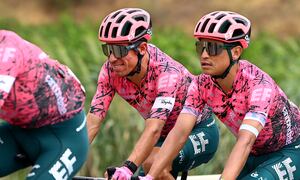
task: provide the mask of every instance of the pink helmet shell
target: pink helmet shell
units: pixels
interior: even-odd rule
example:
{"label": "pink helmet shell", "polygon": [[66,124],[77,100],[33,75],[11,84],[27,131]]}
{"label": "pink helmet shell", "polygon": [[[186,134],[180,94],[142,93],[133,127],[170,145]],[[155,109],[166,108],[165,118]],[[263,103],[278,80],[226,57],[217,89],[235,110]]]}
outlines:
{"label": "pink helmet shell", "polygon": [[250,42],[251,26],[251,22],[245,17],[241,15],[234,12],[226,11],[216,11],[208,14],[202,17],[198,22],[195,28],[194,33],[194,37],[198,39],[204,38],[208,39],[217,40],[227,43],[239,42],[243,48],[247,48]]}
{"label": "pink helmet shell", "polygon": [[108,43],[128,43],[135,42],[143,38],[150,41],[152,35],[151,26],[151,21],[149,13],[142,9],[136,8],[123,8],[125,9],[120,9],[111,13],[105,17],[100,26],[98,36],[99,40]]}

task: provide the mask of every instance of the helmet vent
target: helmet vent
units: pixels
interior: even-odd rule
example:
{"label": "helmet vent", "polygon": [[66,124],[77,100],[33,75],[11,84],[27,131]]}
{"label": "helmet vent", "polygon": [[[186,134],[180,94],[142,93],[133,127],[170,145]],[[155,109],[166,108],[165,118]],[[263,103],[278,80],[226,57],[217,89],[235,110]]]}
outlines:
{"label": "helmet vent", "polygon": [[108,17],[108,15],[104,20],[103,22],[105,23],[107,21]]}
{"label": "helmet vent", "polygon": [[115,38],[117,33],[118,27],[114,27],[112,31],[112,35],[110,35],[114,38]]}
{"label": "helmet vent", "polygon": [[111,18],[112,19],[113,19],[122,11],[119,11],[115,13]]}
{"label": "helmet vent", "polygon": [[244,36],[244,33],[242,29],[236,29],[233,33],[232,37],[236,38],[240,38],[240,37]]}
{"label": "helmet vent", "polygon": [[143,33],[146,32],[144,27],[138,27],[135,32],[135,35],[138,36],[145,34]]}
{"label": "helmet vent", "polygon": [[106,27],[104,37],[108,38],[106,37],[108,37],[108,33],[111,25],[111,22],[109,22]]}
{"label": "helmet vent", "polygon": [[126,12],[129,14],[131,14],[138,11],[139,10],[131,10]]}
{"label": "helmet vent", "polygon": [[249,24],[245,21],[239,18],[234,18],[237,23],[240,23],[246,26]]}
{"label": "helmet vent", "polygon": [[199,23],[198,24],[196,28],[195,32],[198,32],[198,30],[201,24],[201,22]]}
{"label": "helmet vent", "polygon": [[116,23],[120,23],[125,17],[125,15],[121,15],[123,16],[120,16],[116,22]]}
{"label": "helmet vent", "polygon": [[220,27],[219,31],[217,32],[222,33],[226,33],[230,26],[231,26],[231,22],[230,22],[227,20],[224,22],[223,23]]}
{"label": "helmet vent", "polygon": [[201,31],[202,32],[204,32],[208,22],[211,20],[209,18],[207,19],[206,20],[202,26]]}
{"label": "helmet vent", "polygon": [[124,24],[124,26],[121,33],[122,36],[127,36],[129,33],[132,26],[132,23],[128,21]]}
{"label": "helmet vent", "polygon": [[133,19],[135,19],[137,21],[146,21],[146,17],[142,16],[134,16]]}
{"label": "helmet vent", "polygon": [[209,33],[212,33],[216,25],[216,23],[212,23],[208,30]]}
{"label": "helmet vent", "polygon": [[101,26],[99,35],[101,36],[103,31],[103,26]]}
{"label": "helmet vent", "polygon": [[225,14],[221,14],[214,19],[219,20],[225,16]]}

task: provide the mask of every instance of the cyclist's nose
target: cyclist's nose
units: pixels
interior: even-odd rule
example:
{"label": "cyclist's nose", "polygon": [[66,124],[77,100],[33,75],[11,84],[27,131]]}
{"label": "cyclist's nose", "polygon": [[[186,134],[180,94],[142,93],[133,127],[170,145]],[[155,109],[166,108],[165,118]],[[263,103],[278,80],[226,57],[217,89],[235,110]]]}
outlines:
{"label": "cyclist's nose", "polygon": [[209,57],[209,55],[207,51],[206,47],[204,47],[202,52],[201,55],[202,58]]}
{"label": "cyclist's nose", "polygon": [[116,61],[118,59],[113,55],[115,54],[111,53],[110,54],[108,57],[109,62],[111,62],[111,63]]}

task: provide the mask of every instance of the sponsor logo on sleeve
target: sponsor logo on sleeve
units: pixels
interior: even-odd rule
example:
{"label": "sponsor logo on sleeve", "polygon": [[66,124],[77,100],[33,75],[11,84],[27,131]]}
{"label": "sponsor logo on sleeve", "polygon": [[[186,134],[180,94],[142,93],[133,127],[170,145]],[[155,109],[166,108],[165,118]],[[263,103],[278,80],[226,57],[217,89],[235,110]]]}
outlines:
{"label": "sponsor logo on sleeve", "polygon": [[171,111],[173,109],[175,102],[175,98],[171,97],[160,97],[156,98],[156,99],[154,103],[153,108],[157,109],[158,108],[163,108],[167,109]]}
{"label": "sponsor logo on sleeve", "polygon": [[3,92],[9,93],[11,88],[12,87],[15,80],[15,78],[11,76],[5,75],[0,75],[0,90],[5,91]]}
{"label": "sponsor logo on sleeve", "polygon": [[268,100],[271,96],[272,92],[272,89],[268,88],[259,88],[254,90],[251,98],[251,102],[263,101],[263,102]]}

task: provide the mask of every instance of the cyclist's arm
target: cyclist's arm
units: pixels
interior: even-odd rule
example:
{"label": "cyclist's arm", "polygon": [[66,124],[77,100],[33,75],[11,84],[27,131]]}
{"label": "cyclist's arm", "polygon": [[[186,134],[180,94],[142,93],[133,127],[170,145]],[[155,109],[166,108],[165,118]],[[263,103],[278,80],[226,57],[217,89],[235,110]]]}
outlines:
{"label": "cyclist's arm", "polygon": [[[17,76],[20,70],[20,68],[24,58],[22,54],[15,44],[10,42],[11,41],[7,40],[5,41],[1,41],[0,43],[0,47],[1,51],[0,52],[0,109],[1,109],[13,86],[15,82]],[[8,33],[6,40],[10,38],[10,33]],[[0,36],[2,35],[4,36],[5,34],[1,34]],[[4,31],[0,32],[4,33]]]}
{"label": "cyclist's arm", "polygon": [[133,162],[138,166],[142,164],[142,163],[150,154],[154,146],[158,140],[160,136],[162,130],[165,123],[165,121],[158,119],[152,118],[148,118],[145,123],[145,127],[133,150],[128,159],[129,160]]}
{"label": "cyclist's arm", "polygon": [[109,77],[109,65],[107,61],[106,63],[104,63],[99,74],[97,88],[96,92],[92,100],[89,112],[87,115],[87,126],[89,142],[90,143],[92,142],[97,134],[104,119],[106,115],[110,105],[113,99],[115,92]]}
{"label": "cyclist's arm", "polygon": [[89,142],[90,144],[94,139],[95,137],[98,133],[101,125],[104,119],[97,116],[91,113],[88,113],[87,116],[87,126]]}
{"label": "cyclist's arm", "polygon": [[[225,179],[236,179],[237,177],[240,173],[246,162],[256,138],[256,136],[251,131],[247,130],[240,130],[238,134],[237,141],[233,148],[227,161],[225,165],[224,169],[222,173],[222,177]],[[256,129],[258,133],[263,129],[263,127],[259,122],[255,120],[245,119],[242,124],[250,125],[252,127]]]}
{"label": "cyclist's arm", "polygon": [[181,113],[178,118],[176,123],[174,127],[170,132],[167,137],[154,162],[148,174],[149,174],[154,177],[154,178],[158,176],[163,169],[170,163],[172,162],[184,145],[188,137],[194,126],[196,121],[196,117],[194,115],[185,113]]}

